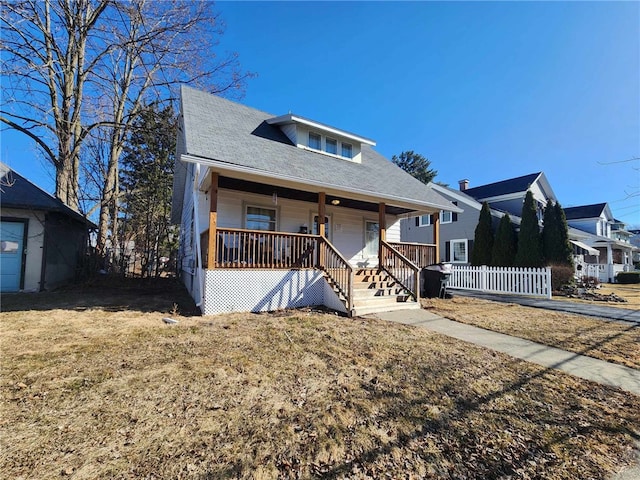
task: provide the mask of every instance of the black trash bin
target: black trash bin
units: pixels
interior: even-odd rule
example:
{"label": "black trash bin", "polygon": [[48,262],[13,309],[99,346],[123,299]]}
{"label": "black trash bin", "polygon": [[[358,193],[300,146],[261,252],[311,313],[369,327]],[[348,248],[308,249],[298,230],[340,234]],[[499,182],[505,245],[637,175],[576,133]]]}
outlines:
{"label": "black trash bin", "polygon": [[424,298],[445,298],[446,294],[446,289],[449,278],[451,274],[451,264],[445,263],[436,263],[423,268],[421,271],[421,282],[420,295]]}

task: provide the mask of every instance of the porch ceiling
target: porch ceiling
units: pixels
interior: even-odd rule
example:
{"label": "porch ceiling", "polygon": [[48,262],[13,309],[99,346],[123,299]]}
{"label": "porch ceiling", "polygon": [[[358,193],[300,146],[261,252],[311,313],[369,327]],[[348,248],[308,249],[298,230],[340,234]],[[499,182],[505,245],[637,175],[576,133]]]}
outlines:
{"label": "porch ceiling", "polygon": [[[283,198],[313,203],[318,204],[318,193],[278,186],[271,185],[235,178],[220,176],[218,186],[225,189],[233,190],[270,196],[276,193],[278,197]],[[334,195],[327,194],[326,199],[326,204],[330,205],[332,200],[339,199],[339,207],[375,212],[378,212],[379,207],[378,203],[367,202]],[[393,215],[401,215],[411,213],[413,210],[386,204],[386,213]]]}

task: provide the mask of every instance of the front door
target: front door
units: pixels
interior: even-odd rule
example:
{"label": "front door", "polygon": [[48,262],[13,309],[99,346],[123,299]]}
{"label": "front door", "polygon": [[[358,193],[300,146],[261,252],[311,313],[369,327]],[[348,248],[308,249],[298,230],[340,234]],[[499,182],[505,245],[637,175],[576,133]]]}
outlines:
{"label": "front door", "polygon": [[[332,237],[330,216],[326,215],[325,218],[325,236],[331,243]],[[315,213],[313,216],[313,225],[311,233],[315,235],[319,235],[319,216]]]}
{"label": "front door", "polygon": [[364,252],[366,257],[378,257],[379,241],[379,225],[377,222],[369,221],[365,221],[365,248]]}
{"label": "front door", "polygon": [[22,288],[23,255],[25,223],[18,221],[0,221],[0,292],[13,292],[18,291]]}

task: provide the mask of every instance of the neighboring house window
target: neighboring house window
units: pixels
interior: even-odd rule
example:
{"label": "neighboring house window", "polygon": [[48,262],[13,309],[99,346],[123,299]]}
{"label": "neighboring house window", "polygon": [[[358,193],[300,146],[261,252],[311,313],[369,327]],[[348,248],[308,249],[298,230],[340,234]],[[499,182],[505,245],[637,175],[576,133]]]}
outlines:
{"label": "neighboring house window", "polygon": [[341,144],[342,156],[348,158],[352,158],[352,145],[344,142]]}
{"label": "neighboring house window", "polygon": [[468,244],[466,239],[458,239],[456,240],[450,240],[450,261],[454,263],[468,263]]}
{"label": "neighboring house window", "polygon": [[261,207],[247,206],[246,209],[246,228],[252,230],[276,231],[276,210],[274,209]]}
{"label": "neighboring house window", "polygon": [[428,215],[422,215],[418,217],[417,218],[416,216],[417,220],[416,226],[427,226],[431,225],[431,215],[426,214]]}
{"label": "neighboring house window", "polygon": [[[441,211],[439,216],[440,218],[440,223],[451,223],[456,220],[456,218],[451,211]],[[431,219],[431,215],[423,215],[416,218],[416,226],[422,227],[423,226],[429,226],[432,224]]]}
{"label": "neighboring house window", "polygon": [[337,140],[330,138],[326,137],[326,152],[332,154],[337,155]]}
{"label": "neighboring house window", "polygon": [[309,148],[315,149],[317,150],[321,150],[321,136],[315,133],[309,132],[309,140],[308,144]]}

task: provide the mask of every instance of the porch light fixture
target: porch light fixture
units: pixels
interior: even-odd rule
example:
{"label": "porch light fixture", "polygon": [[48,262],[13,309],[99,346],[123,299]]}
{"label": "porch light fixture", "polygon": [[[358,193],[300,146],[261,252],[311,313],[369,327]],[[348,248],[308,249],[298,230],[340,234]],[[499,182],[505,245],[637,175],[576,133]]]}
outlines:
{"label": "porch light fixture", "polygon": [[338,199],[332,199],[330,203],[335,206],[336,206],[340,204],[340,200]]}

